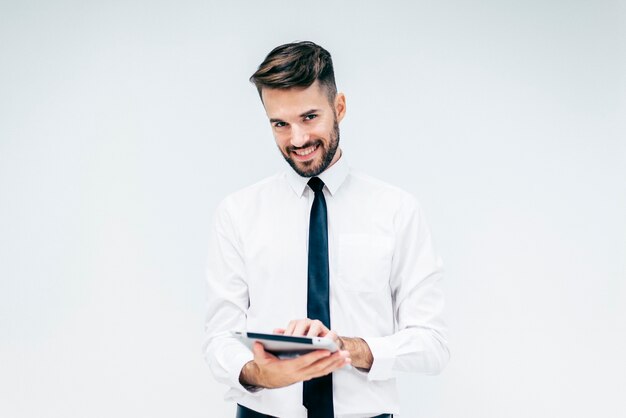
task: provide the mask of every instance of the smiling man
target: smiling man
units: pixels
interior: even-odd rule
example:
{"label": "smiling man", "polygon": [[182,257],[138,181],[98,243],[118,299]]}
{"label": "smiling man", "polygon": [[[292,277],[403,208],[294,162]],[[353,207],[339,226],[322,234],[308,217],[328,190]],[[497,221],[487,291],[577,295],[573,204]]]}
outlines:
{"label": "smiling man", "polygon": [[[311,177],[318,175],[338,160],[340,156],[338,152],[339,136],[338,122],[342,120],[345,113],[345,97],[342,93],[336,94],[330,99],[326,90],[328,87],[317,81],[307,88],[275,89],[262,89],[260,93],[268,116],[273,129],[277,144],[285,159],[300,176]],[[304,112],[298,113],[305,108]]]}
{"label": "smiling man", "polygon": [[[444,369],[449,357],[445,327],[441,319],[443,296],[439,286],[442,268],[416,199],[404,191],[351,169],[339,146],[339,126],[346,113],[346,97],[336,89],[331,56],[325,49],[309,41],[278,46],[271,52],[250,79],[257,88],[279,150],[291,168],[230,195],[217,208],[209,255],[206,358],[217,380],[230,386],[226,398],[238,402],[237,417],[343,418],[390,417],[399,410],[395,381],[395,371],[435,374]],[[333,354],[321,349],[294,359],[278,359],[256,342],[252,352],[233,338],[232,330],[246,330],[298,336],[331,337],[341,349]]]}

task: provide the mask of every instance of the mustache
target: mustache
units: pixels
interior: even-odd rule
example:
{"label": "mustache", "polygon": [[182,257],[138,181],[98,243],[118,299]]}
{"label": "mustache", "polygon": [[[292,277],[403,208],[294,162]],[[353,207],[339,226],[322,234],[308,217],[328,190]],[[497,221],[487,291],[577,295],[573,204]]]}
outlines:
{"label": "mustache", "polygon": [[288,152],[293,152],[297,150],[305,149],[309,147],[317,145],[321,145],[321,141],[319,140],[315,141],[310,141],[301,146],[297,147],[293,146],[289,146],[286,148]]}

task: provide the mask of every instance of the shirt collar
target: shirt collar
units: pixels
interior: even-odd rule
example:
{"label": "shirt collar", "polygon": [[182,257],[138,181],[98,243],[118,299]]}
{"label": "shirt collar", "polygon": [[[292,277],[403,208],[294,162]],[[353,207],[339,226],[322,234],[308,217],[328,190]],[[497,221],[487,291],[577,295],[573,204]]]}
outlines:
{"label": "shirt collar", "polygon": [[[331,195],[334,195],[348,176],[350,169],[342,150],[340,157],[332,166],[328,168],[318,176],[324,183]],[[298,174],[291,168],[286,174],[286,178],[289,184],[296,194],[300,197],[303,195],[310,177],[303,177]]]}

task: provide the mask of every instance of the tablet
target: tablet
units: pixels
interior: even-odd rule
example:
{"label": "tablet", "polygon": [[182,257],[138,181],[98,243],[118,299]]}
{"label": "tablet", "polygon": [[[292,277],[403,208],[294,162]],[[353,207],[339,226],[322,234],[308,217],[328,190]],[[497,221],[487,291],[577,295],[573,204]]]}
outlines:
{"label": "tablet", "polygon": [[331,352],[335,352],[339,350],[335,342],[331,338],[296,336],[287,336],[280,334],[268,334],[252,332],[243,332],[235,331],[231,333],[242,343],[252,350],[253,343],[257,341],[261,342],[265,350],[275,355],[280,358],[291,358],[317,350],[323,349]]}

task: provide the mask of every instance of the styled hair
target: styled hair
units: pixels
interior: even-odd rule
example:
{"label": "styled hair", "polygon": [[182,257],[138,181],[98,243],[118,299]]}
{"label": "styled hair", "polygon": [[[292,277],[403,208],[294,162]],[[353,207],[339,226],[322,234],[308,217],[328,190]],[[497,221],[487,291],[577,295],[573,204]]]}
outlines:
{"label": "styled hair", "polygon": [[322,87],[326,90],[329,101],[333,101],[337,92],[332,61],[330,53],[319,45],[309,41],[302,41],[278,46],[270,52],[254,74],[250,77],[250,81],[254,83],[261,98],[262,88],[277,89],[288,89],[294,87],[300,87],[305,88],[310,86],[317,80]]}

